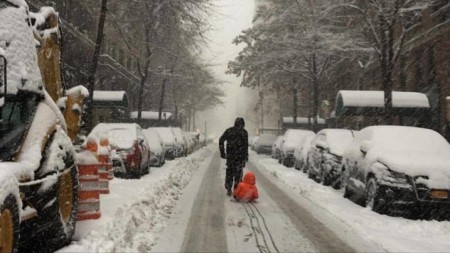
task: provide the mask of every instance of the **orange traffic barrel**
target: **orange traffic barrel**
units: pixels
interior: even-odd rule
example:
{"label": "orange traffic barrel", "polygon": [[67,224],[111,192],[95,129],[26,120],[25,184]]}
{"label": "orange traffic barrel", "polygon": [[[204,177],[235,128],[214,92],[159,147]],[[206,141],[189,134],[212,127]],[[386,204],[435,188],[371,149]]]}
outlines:
{"label": "orange traffic barrel", "polygon": [[[79,192],[78,196],[79,198],[77,220],[97,219],[101,217],[100,206],[99,176],[98,169],[98,163],[95,155],[89,151],[85,151],[78,157],[84,157],[77,160],[82,162],[78,162],[79,178]],[[95,157],[95,159],[86,159],[86,157]]]}

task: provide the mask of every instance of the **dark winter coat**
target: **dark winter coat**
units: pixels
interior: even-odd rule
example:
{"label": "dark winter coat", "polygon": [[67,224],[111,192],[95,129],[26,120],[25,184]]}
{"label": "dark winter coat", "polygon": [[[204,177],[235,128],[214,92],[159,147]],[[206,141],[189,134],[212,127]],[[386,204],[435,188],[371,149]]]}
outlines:
{"label": "dark winter coat", "polygon": [[[237,118],[233,127],[227,129],[219,139],[219,147],[222,158],[227,159],[227,165],[229,166],[242,164],[248,161],[248,132],[244,129],[245,123],[243,118]],[[225,149],[224,142],[226,142],[226,151]]]}
{"label": "dark winter coat", "polygon": [[243,181],[239,183],[237,187],[235,189],[233,195],[236,200],[243,202],[251,202],[258,198],[258,191],[256,185],[256,181],[255,176],[253,172],[247,172],[244,176]]}

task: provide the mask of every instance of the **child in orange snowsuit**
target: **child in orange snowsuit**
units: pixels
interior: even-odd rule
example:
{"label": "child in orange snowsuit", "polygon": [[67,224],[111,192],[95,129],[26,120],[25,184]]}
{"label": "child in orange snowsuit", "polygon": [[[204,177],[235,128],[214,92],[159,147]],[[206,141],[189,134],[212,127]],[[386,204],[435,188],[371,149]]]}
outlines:
{"label": "child in orange snowsuit", "polygon": [[243,176],[243,181],[238,184],[238,185],[235,189],[233,195],[236,200],[243,202],[251,202],[258,198],[258,191],[256,185],[255,186],[256,182],[255,176],[253,172],[248,172]]}

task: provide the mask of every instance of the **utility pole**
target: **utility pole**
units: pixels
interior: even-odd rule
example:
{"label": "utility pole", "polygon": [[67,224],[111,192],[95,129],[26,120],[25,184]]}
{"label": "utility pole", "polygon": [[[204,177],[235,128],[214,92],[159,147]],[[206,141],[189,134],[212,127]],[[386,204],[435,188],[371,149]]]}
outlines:
{"label": "utility pole", "polygon": [[97,33],[97,37],[94,51],[90,73],[88,79],[88,84],[89,98],[87,102],[87,124],[88,130],[93,129],[93,110],[92,106],[93,102],[93,97],[95,82],[95,77],[98,65],[101,47],[104,36],[104,26],[106,18],[107,6],[107,0],[102,0],[101,5],[101,10],[99,18],[98,28]]}

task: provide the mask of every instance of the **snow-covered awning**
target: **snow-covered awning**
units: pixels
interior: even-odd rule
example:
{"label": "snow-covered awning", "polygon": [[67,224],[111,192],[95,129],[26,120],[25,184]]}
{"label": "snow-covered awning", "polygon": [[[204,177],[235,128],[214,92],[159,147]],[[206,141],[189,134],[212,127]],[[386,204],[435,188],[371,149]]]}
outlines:
{"label": "snow-covered awning", "polygon": [[123,101],[126,96],[126,92],[124,91],[105,91],[95,90],[93,94],[93,100],[96,101]]}
{"label": "snow-covered awning", "polygon": [[[297,123],[300,124],[308,124],[308,118],[304,117],[297,117]],[[294,118],[292,117],[282,117],[283,123],[287,123],[290,124],[294,123]],[[317,123],[320,124],[325,124],[325,119],[321,118],[317,118]],[[311,123],[313,123],[314,118],[311,118]]]}
{"label": "snow-covered awning", "polygon": [[[338,92],[336,99],[336,107],[335,111],[337,116],[342,115],[347,108],[361,108],[360,112],[362,113],[365,109],[364,108],[380,109],[384,108],[384,91],[374,91],[368,90],[364,91],[356,90],[342,90]],[[399,109],[411,110],[412,109],[429,109],[430,107],[429,101],[427,96],[423,93],[415,92],[402,92],[394,91],[392,95],[392,103],[394,108]]]}
{"label": "snow-covered awning", "polygon": [[[155,120],[159,119],[159,112],[155,111],[142,111],[141,113],[141,117],[142,119]],[[170,119],[172,115],[172,113],[168,112],[162,112],[162,119]],[[137,119],[138,113],[137,111],[134,111],[130,113],[130,118],[133,119]]]}

